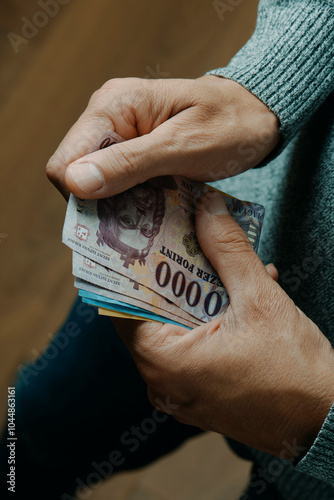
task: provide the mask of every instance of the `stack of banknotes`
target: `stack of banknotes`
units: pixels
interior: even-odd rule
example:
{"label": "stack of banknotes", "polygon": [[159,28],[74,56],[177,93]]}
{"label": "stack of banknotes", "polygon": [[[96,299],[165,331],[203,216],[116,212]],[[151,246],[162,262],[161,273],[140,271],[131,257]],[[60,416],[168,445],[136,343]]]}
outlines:
{"label": "stack of banknotes", "polygon": [[[113,197],[97,200],[82,200],[71,194],[68,205],[63,232],[63,242],[73,250],[73,268],[74,282],[83,301],[97,307],[100,314],[117,317],[164,322],[194,328],[223,314],[230,301],[217,273],[201,250],[195,232],[195,216],[198,200],[207,191],[215,192],[217,196],[223,196],[231,215],[246,233],[255,251],[258,247],[265,210],[261,205],[236,199],[205,184],[179,176],[165,176],[149,180]],[[110,146],[122,140],[118,135],[108,131],[88,153]]]}

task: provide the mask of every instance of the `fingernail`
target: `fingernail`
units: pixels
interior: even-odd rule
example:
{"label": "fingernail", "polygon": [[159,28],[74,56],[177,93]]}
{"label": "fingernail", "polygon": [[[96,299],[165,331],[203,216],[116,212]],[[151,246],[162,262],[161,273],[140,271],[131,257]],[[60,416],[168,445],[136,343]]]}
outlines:
{"label": "fingernail", "polygon": [[83,192],[90,194],[102,188],[104,184],[104,179],[100,171],[93,163],[89,163],[70,164],[67,170],[67,175],[71,175],[72,179]]}
{"label": "fingernail", "polygon": [[225,201],[222,194],[217,192],[211,192],[209,198],[208,196],[208,200],[207,204],[205,204],[207,211],[213,215],[223,215],[229,214]]}

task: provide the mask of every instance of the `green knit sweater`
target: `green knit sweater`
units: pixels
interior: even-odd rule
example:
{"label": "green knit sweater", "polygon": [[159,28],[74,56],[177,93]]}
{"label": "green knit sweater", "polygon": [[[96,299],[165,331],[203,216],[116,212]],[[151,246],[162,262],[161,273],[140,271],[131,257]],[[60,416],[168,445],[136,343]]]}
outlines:
{"label": "green knit sweater", "polygon": [[[238,82],[263,101],[280,119],[283,141],[275,152],[261,164],[262,168],[253,169],[239,176],[216,183],[220,189],[245,199],[251,198],[267,207],[259,255],[265,263],[274,262],[280,272],[280,284],[295,302],[318,326],[334,346],[334,231],[334,20],[334,0],[260,0],[256,30],[249,41],[232,60],[227,67],[214,70],[207,73],[226,77]],[[242,456],[251,457],[260,467],[262,478],[258,483],[258,494],[264,492],[267,483],[273,482],[285,500],[321,500],[334,499],[334,404],[314,443],[297,465],[233,442],[231,446]],[[281,449],[291,447],[294,443],[283,443]]]}

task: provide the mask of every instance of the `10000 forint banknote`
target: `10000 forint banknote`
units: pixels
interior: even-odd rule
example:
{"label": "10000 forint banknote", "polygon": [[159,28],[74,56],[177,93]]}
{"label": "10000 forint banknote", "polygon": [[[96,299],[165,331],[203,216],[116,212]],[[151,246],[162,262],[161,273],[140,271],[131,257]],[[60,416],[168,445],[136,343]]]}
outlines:
{"label": "10000 forint banknote", "polygon": [[146,303],[134,298],[125,296],[109,290],[103,289],[83,280],[75,277],[74,286],[79,289],[79,293],[82,297],[84,301],[94,300],[98,302],[100,308],[102,308],[102,304],[113,311],[121,312],[138,316],[145,316],[147,320],[152,320],[175,323],[185,326],[192,329],[202,324],[199,320],[190,321],[185,318],[185,312],[178,308],[179,314],[169,312],[167,309],[163,310],[155,307],[150,304]]}
{"label": "10000 forint banknote", "polygon": [[[222,314],[228,305],[228,296],[217,274],[203,253],[196,238],[194,221],[197,202],[204,192],[216,190],[207,185],[178,176],[169,176],[152,179],[125,192],[108,198],[97,200],[83,200],[70,195],[63,232],[63,242],[73,250],[104,266],[141,284],[161,295],[188,313],[202,321],[206,322]],[[257,251],[265,209],[261,205],[236,199],[226,194],[216,191],[218,196],[223,196],[231,214],[247,235],[253,247]]]}
{"label": "10000 forint banknote", "polygon": [[73,265],[72,270],[73,274],[76,278],[75,283],[76,287],[96,294],[100,296],[117,300],[144,309],[161,316],[165,316],[171,319],[176,316],[188,326],[193,328],[203,323],[202,322],[169,301],[161,295],[142,285],[137,282],[132,281],[128,278],[105,267],[73,251]]}

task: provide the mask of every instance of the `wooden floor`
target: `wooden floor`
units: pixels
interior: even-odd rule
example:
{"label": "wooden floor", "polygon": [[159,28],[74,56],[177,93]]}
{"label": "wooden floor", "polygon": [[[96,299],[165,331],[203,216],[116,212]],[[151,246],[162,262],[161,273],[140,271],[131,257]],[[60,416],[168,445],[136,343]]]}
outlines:
{"label": "wooden floor", "polygon": [[[6,388],[14,379],[17,368],[21,363],[34,357],[42,350],[65,316],[75,295],[71,273],[71,252],[61,244],[61,232],[65,210],[65,202],[46,179],[44,171],[46,161],[66,132],[84,108],[91,93],[108,79],[114,77],[134,76],[152,78],[162,72],[165,77],[197,77],[212,68],[224,65],[250,36],[255,26],[257,0],[235,2],[223,1],[219,15],[215,9],[216,2],[201,0],[69,0],[67,4],[59,6],[59,13],[40,15],[41,8],[35,0],[2,0],[0,7],[1,30],[0,47],[1,67],[0,80],[1,120],[1,182],[2,208],[0,216],[1,298],[0,374],[0,418],[5,421]],[[236,499],[244,486],[250,465],[233,456],[219,435],[209,434],[192,441],[172,455],[141,471],[112,478],[92,493],[91,499],[141,500]],[[27,20],[40,24],[39,28],[27,27]]]}

